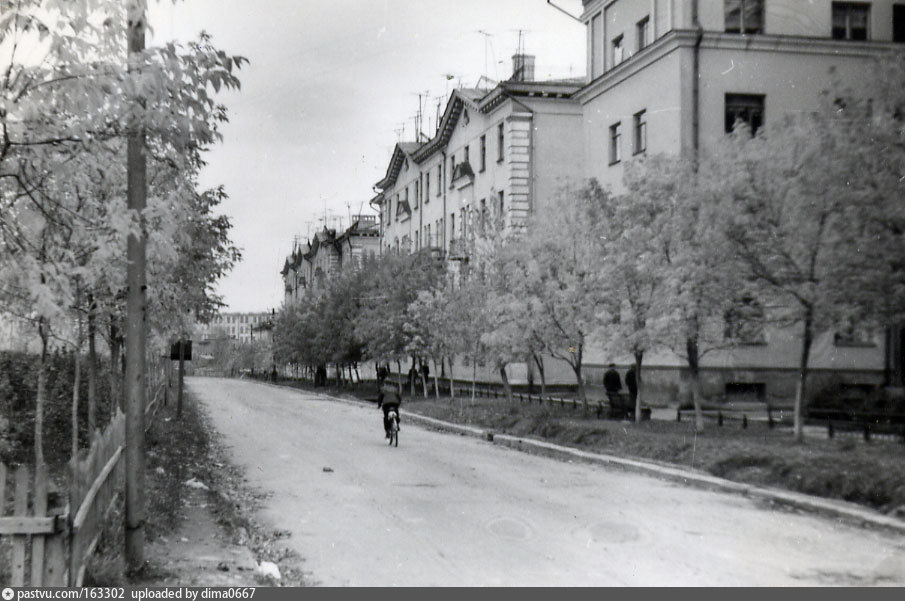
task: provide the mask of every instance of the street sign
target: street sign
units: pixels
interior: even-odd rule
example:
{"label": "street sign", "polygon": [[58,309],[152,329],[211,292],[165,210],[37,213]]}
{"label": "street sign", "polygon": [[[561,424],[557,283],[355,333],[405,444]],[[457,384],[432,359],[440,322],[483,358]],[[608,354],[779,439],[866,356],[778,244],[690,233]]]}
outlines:
{"label": "street sign", "polygon": [[184,346],[184,352],[183,359],[186,361],[192,361],[192,340],[185,340],[173,344],[171,348],[170,357],[171,360],[180,360],[180,342],[182,342]]}

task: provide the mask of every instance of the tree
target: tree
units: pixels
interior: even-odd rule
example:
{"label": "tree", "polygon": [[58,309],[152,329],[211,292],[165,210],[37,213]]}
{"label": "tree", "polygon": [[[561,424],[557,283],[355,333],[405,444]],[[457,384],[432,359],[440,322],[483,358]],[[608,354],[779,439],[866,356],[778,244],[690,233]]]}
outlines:
{"label": "tree", "polygon": [[657,155],[633,161],[627,165],[624,178],[628,192],[625,201],[643,207],[647,216],[648,254],[640,255],[659,278],[649,311],[661,324],[656,335],[656,342],[674,352],[685,360],[689,369],[690,391],[695,411],[695,430],[702,431],[704,426],[701,402],[700,364],[705,355],[715,350],[727,348],[734,342],[725,335],[724,318],[736,299],[734,294],[739,288],[736,266],[726,258],[723,226],[712,186],[708,187],[705,176],[699,175],[696,163],[682,157]]}
{"label": "tree", "polygon": [[354,321],[357,337],[364,342],[364,356],[375,361],[395,361],[401,378],[401,360],[408,358],[410,338],[405,325],[413,321],[408,311],[420,292],[433,288],[443,275],[444,265],[432,257],[428,251],[412,254],[392,254],[381,257],[372,276],[362,291],[361,309]]}
{"label": "tree", "polygon": [[794,436],[802,441],[802,413],[806,399],[811,347],[816,333],[852,318],[860,310],[852,294],[866,273],[875,273],[874,266],[860,255],[860,242],[870,243],[851,230],[847,217],[858,211],[860,191],[851,187],[851,183],[859,180],[857,172],[859,162],[845,158],[852,149],[840,135],[831,113],[818,113],[790,118],[753,137],[743,128],[738,128],[712,157],[713,177],[725,194],[724,212],[730,249],[744,268],[744,275],[761,289],[766,298],[774,305],[773,317],[784,323],[799,325],[801,334],[799,371],[794,413]]}
{"label": "tree", "polygon": [[610,197],[594,182],[582,190],[566,190],[547,207],[539,211],[528,223],[523,239],[513,250],[507,263],[512,274],[513,292],[527,302],[537,340],[547,354],[567,363],[575,373],[579,396],[587,414],[589,410],[582,374],[583,356],[587,339],[598,327],[598,315],[605,303],[607,291],[602,284],[600,262],[604,260],[604,249],[601,231],[606,219],[606,200]]}

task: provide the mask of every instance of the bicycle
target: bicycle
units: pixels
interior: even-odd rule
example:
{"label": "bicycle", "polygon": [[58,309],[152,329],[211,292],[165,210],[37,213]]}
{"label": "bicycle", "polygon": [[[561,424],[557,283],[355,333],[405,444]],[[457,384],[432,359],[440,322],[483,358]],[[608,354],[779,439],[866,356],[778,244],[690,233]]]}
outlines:
{"label": "bicycle", "polygon": [[388,428],[389,438],[388,443],[389,445],[398,447],[398,443],[399,419],[397,411],[395,409],[391,409],[388,413]]}

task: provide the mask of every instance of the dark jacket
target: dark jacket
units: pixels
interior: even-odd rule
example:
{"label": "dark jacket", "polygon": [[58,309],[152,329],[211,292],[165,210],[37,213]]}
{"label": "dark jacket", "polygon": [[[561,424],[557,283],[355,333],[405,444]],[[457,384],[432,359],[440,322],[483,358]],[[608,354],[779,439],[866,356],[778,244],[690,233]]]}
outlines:
{"label": "dark jacket", "polygon": [[603,383],[604,387],[607,392],[619,392],[622,388],[621,379],[618,372],[614,369],[610,369],[604,374]]}

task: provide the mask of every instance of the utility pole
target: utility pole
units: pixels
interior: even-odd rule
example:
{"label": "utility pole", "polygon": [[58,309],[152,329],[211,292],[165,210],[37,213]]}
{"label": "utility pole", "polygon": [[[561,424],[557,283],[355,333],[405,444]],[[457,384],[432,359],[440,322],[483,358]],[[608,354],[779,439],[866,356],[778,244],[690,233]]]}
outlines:
{"label": "utility pole", "polygon": [[[125,418],[125,556],[129,569],[139,569],[144,563],[144,528],[145,517],[144,478],[145,464],[144,451],[145,367],[146,347],[146,237],[143,228],[137,236],[132,234],[128,237],[127,252],[127,314]],[[130,130],[127,142],[127,203],[129,209],[141,215],[146,205],[146,159],[144,153],[144,136],[140,122],[134,121]],[[145,17],[144,4],[139,0],[128,4],[128,49],[129,71],[135,70],[145,48]]]}

